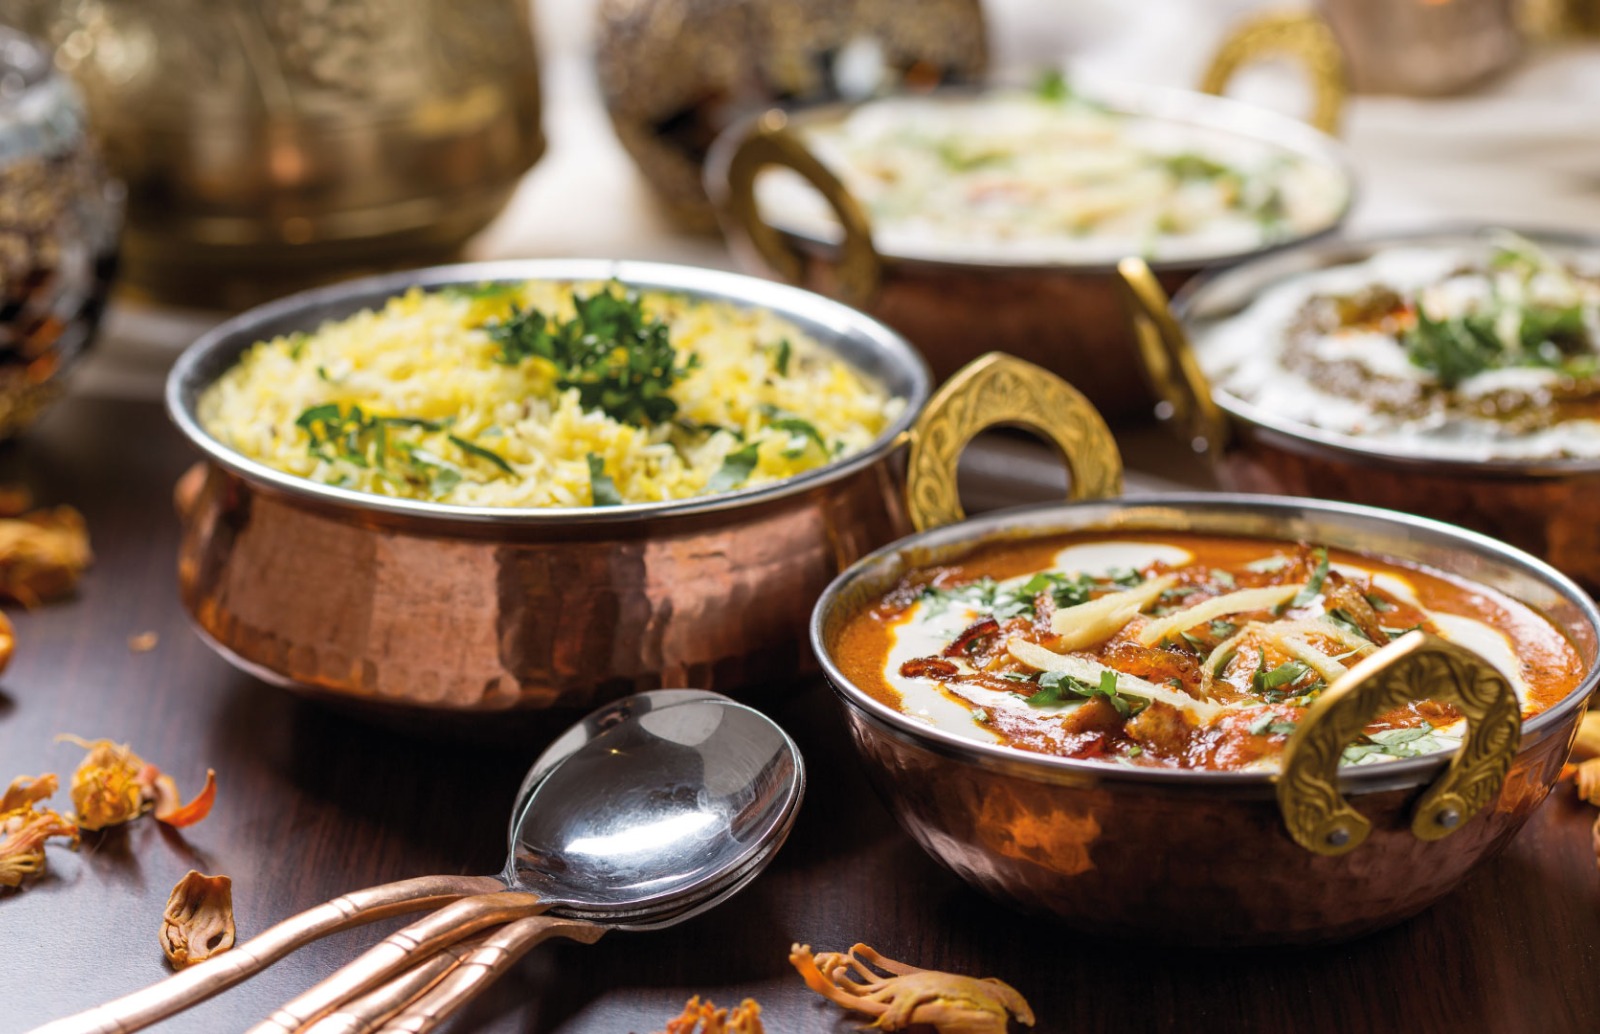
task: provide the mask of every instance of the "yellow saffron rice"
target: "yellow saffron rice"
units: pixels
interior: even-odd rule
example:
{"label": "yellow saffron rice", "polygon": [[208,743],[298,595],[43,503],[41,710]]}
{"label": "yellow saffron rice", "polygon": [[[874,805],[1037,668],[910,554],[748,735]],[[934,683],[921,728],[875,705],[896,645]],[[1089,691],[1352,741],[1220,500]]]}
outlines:
{"label": "yellow saffron rice", "polygon": [[[670,344],[685,372],[665,392],[677,407],[668,419],[626,422],[581,404],[578,387],[558,388],[559,366],[539,355],[510,359],[489,328],[529,307],[559,320],[572,319],[574,290],[584,299],[604,290],[622,296],[620,285],[572,285],[536,281],[475,290],[411,291],[383,305],[304,333],[257,343],[202,395],[199,419],[211,435],[246,456],[293,475],[376,494],[474,506],[561,507],[682,499],[782,480],[866,448],[903,409],[902,401],[774,313],[661,292],[642,292],[643,314],[668,324]],[[348,438],[306,420],[307,411],[330,411],[366,421],[367,435]]]}

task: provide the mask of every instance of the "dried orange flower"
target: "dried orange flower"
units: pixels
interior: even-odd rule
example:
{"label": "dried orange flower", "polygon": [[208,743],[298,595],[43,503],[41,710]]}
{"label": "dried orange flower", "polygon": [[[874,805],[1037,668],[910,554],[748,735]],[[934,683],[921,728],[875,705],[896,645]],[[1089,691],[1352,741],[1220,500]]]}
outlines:
{"label": "dried orange flower", "polygon": [[1591,804],[1600,805],[1600,756],[1582,762],[1573,767],[1573,773],[1579,798]]}
{"label": "dried orange flower", "polygon": [[230,877],[223,875],[209,877],[191,869],[174,888],[167,904],[159,937],[163,951],[174,968],[181,969],[229,949],[234,945],[235,936]]}
{"label": "dried orange flower", "polygon": [[154,650],[160,641],[158,633],[151,631],[128,636],[128,647],[131,653],[145,653]]}
{"label": "dried orange flower", "polygon": [[734,1010],[718,1009],[710,1000],[702,1002],[697,995],[689,1000],[680,1016],[668,1022],[664,1034],[766,1034],[760,1018],[760,1007],[753,999],[746,999]]}
{"label": "dried orange flower", "polygon": [[20,518],[0,518],[0,596],[12,598],[29,607],[43,600],[67,594],[74,588],[80,575],[92,560],[85,522],[80,513],[68,505],[35,511]]}
{"label": "dried orange flower", "polygon": [[23,777],[14,780],[0,801],[0,887],[17,887],[27,877],[43,871],[46,863],[44,844],[50,838],[66,838],[74,848],[78,841],[78,829],[70,820],[50,809],[35,809],[35,804],[51,795],[58,786],[56,776],[47,774],[34,779]]}
{"label": "dried orange flower", "polygon": [[[1006,1034],[1011,1015],[1030,1028],[1035,1022],[1031,1007],[1015,989],[994,978],[978,978],[920,969],[885,958],[859,942],[846,953],[826,953],[814,956],[809,946],[793,945],[789,959],[812,990],[843,1007],[877,1017],[871,1027],[886,1031],[899,1031],[915,1025],[928,1025],[941,1034]],[[869,966],[892,974],[886,978],[873,971]]]}
{"label": "dried orange flower", "polygon": [[1582,717],[1572,751],[1573,758],[1581,760],[1589,758],[1600,757],[1600,710],[1589,710]]}
{"label": "dried orange flower", "polygon": [[184,805],[173,780],[132,752],[130,746],[103,739],[92,741],[69,735],[60,735],[58,741],[71,742],[89,751],[72,776],[71,792],[78,824],[84,830],[97,830],[128,822],[153,809],[157,820],[175,827],[184,827],[199,822],[209,813],[215,797],[214,770],[208,770],[205,786],[190,804]]}

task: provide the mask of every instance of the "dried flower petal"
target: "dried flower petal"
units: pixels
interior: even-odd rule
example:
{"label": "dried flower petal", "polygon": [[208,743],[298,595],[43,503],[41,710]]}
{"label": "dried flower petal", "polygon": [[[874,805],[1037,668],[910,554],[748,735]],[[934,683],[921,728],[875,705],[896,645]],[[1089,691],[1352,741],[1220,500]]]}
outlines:
{"label": "dried flower petal", "polygon": [[663,1034],[766,1034],[760,1018],[760,1006],[752,999],[746,999],[730,1013],[728,1009],[718,1009],[710,1000],[702,1002],[697,995],[689,1000],[680,1016],[668,1023]]}
{"label": "dried flower petal", "polygon": [[[78,829],[69,819],[49,809],[35,810],[31,801],[21,807],[0,814],[0,887],[18,887],[26,877],[43,872],[46,862],[43,844],[52,837],[67,838],[73,848],[78,844]],[[36,786],[53,777],[43,777],[32,784]],[[7,800],[12,795],[8,789]]]}
{"label": "dried flower petal", "polygon": [[65,595],[73,590],[82,572],[92,560],[85,522],[80,513],[67,505],[33,512],[21,518],[0,518],[0,596],[12,598],[30,608],[42,600]]}
{"label": "dried flower petal", "polygon": [[142,778],[148,765],[125,744],[117,744],[109,740],[88,741],[72,735],[60,735],[56,740],[73,743],[89,751],[72,776],[71,794],[78,824],[81,829],[93,831],[128,822],[142,814],[149,807]]}
{"label": "dried flower petal", "polygon": [[0,612],[0,670],[4,669],[9,663],[15,651],[15,632],[9,617]]}
{"label": "dried flower petal", "polygon": [[0,816],[19,809],[30,808],[33,804],[53,796],[59,786],[58,776],[47,773],[36,778],[23,776],[15,778],[0,799]]}
{"label": "dried flower petal", "polygon": [[159,634],[153,631],[133,635],[128,638],[128,649],[134,653],[146,653],[155,649],[159,642]]}
{"label": "dried flower petal", "polygon": [[[900,1031],[916,1025],[929,1025],[941,1034],[1006,1034],[1011,1015],[1028,1027],[1035,1023],[1031,1007],[1014,988],[994,978],[977,978],[917,968],[885,958],[864,944],[855,944],[848,953],[826,953],[814,956],[809,946],[793,945],[789,960],[812,990],[848,1009],[878,1017],[872,1026],[883,1031]],[[885,978],[870,967],[892,974]]]}
{"label": "dried flower petal", "polygon": [[209,814],[215,798],[215,773],[208,769],[204,788],[188,805],[183,804],[173,779],[134,753],[128,745],[102,739],[91,741],[63,733],[56,740],[74,743],[90,751],[74,773],[71,790],[79,826],[86,830],[96,830],[131,821],[153,808],[157,820],[174,827],[185,827],[199,822]]}
{"label": "dried flower petal", "polygon": [[1588,710],[1580,721],[1572,753],[1573,759],[1582,760],[1600,756],[1600,710]]}
{"label": "dried flower petal", "polygon": [[164,774],[158,774],[154,780],[154,815],[157,820],[172,827],[183,828],[199,822],[209,814],[215,798],[215,771],[208,768],[204,788],[189,804],[184,805],[172,778]]}
{"label": "dried flower petal", "polygon": [[208,876],[192,870],[174,887],[167,904],[159,937],[163,951],[174,968],[181,969],[233,947],[236,933],[232,907],[231,879],[226,875]]}

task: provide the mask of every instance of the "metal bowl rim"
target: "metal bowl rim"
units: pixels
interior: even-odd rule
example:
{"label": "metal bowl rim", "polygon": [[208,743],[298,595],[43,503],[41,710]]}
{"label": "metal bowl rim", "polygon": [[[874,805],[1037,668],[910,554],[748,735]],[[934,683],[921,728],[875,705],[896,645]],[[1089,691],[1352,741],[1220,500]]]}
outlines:
{"label": "metal bowl rim", "polygon": [[[1155,259],[1147,263],[1154,272],[1191,274],[1199,270],[1251,260],[1333,236],[1339,231],[1357,202],[1360,191],[1354,164],[1342,141],[1293,116],[1228,97],[1181,88],[1095,77],[1084,79],[1090,94],[1116,113],[1137,118],[1157,118],[1251,138],[1321,164],[1338,173],[1344,185],[1344,202],[1325,226],[1253,248],[1178,259]],[[893,266],[955,272],[1115,275],[1118,260],[1087,262],[1026,260],[1010,263],[993,259],[963,261],[956,258],[877,250],[879,257]],[[765,109],[737,118],[713,140],[705,165],[706,188],[714,199],[726,193],[726,170],[737,144]],[[797,123],[826,119],[883,97],[861,101],[776,105]],[[954,84],[913,95],[920,98],[960,100],[991,92],[1017,91],[1016,84],[997,83],[989,85]],[[839,242],[774,222],[772,228],[812,249],[836,253]]]}
{"label": "metal bowl rim", "polygon": [[[1339,264],[1359,262],[1390,246],[1431,243],[1473,243],[1492,230],[1506,230],[1534,241],[1593,252],[1600,259],[1600,234],[1554,228],[1453,221],[1385,233],[1309,241],[1258,256],[1225,269],[1207,269],[1185,284],[1172,298],[1172,312],[1186,331],[1192,330],[1194,310],[1205,302],[1209,293],[1224,289],[1232,280],[1304,257],[1339,259],[1272,277],[1273,286]],[[1419,451],[1398,452],[1384,446],[1379,438],[1367,443],[1358,438],[1297,423],[1266,412],[1222,389],[1212,388],[1212,399],[1231,419],[1284,440],[1287,448],[1333,457],[1350,464],[1482,478],[1551,478],[1600,474],[1600,459],[1476,459],[1427,455]]]}
{"label": "metal bowl rim", "polygon": [[[1600,642],[1600,609],[1572,580],[1537,558],[1482,534],[1434,520],[1363,505],[1281,496],[1227,493],[1165,492],[1103,500],[1037,504],[1007,509],[905,537],[862,557],[833,580],[815,604],[810,625],[810,644],[837,696],[850,710],[904,740],[958,763],[1043,777],[1090,779],[1097,783],[1177,788],[1203,787],[1244,792],[1269,788],[1278,773],[1130,767],[1042,754],[998,744],[984,744],[917,721],[869,696],[838,669],[824,641],[824,626],[846,586],[906,551],[920,547],[966,545],[977,549],[998,531],[1049,524],[1052,516],[1077,510],[1151,507],[1289,516],[1304,514],[1334,518],[1376,520],[1407,528],[1440,543],[1464,547],[1542,580],[1582,613],[1596,639]],[[1364,793],[1418,786],[1450,762],[1450,751],[1365,766],[1341,766],[1339,783],[1350,792]],[[1600,662],[1598,658],[1573,690],[1544,711],[1523,722],[1519,753],[1569,717],[1600,684]],[[1093,532],[1092,524],[1074,531]]]}
{"label": "metal bowl rim", "polygon": [[[737,273],[685,265],[628,260],[553,258],[450,264],[376,275],[302,291],[247,310],[213,327],[182,352],[167,376],[164,397],[169,419],[213,462],[250,482],[302,499],[345,509],[446,522],[537,527],[628,523],[745,508],[799,494],[848,477],[877,463],[896,448],[929,399],[931,377],[925,362],[901,335],[866,314],[805,290]],[[328,485],[282,471],[243,455],[210,435],[201,425],[194,408],[203,389],[200,368],[208,359],[248,338],[246,346],[262,339],[253,328],[321,306],[364,296],[374,304],[416,286],[428,289],[501,280],[604,281],[613,279],[648,290],[681,291],[738,305],[763,308],[782,316],[836,325],[841,337],[854,337],[873,348],[912,383],[901,413],[862,451],[773,483],[708,496],[604,507],[513,507],[467,506],[382,496]]]}

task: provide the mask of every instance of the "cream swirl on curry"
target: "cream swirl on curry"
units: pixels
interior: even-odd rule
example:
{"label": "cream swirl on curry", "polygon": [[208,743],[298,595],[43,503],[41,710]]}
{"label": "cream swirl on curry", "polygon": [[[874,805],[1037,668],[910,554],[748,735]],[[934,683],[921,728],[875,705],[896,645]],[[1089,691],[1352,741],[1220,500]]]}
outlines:
{"label": "cream swirl on curry", "polygon": [[[1415,628],[1472,649],[1506,676],[1529,718],[1564,697],[1582,679],[1582,661],[1561,630],[1533,609],[1497,591],[1440,572],[1314,545],[1177,533],[1158,537],[1090,535],[984,547],[957,563],[916,571],[844,627],[836,657],[846,675],[882,702],[961,737],[1044,753],[1125,765],[1230,770],[1272,769],[1306,709],[1352,665]],[[1464,720],[1452,706],[1423,700],[1377,717],[1345,752],[1346,763],[1365,764],[1455,748],[1464,733]]]}

